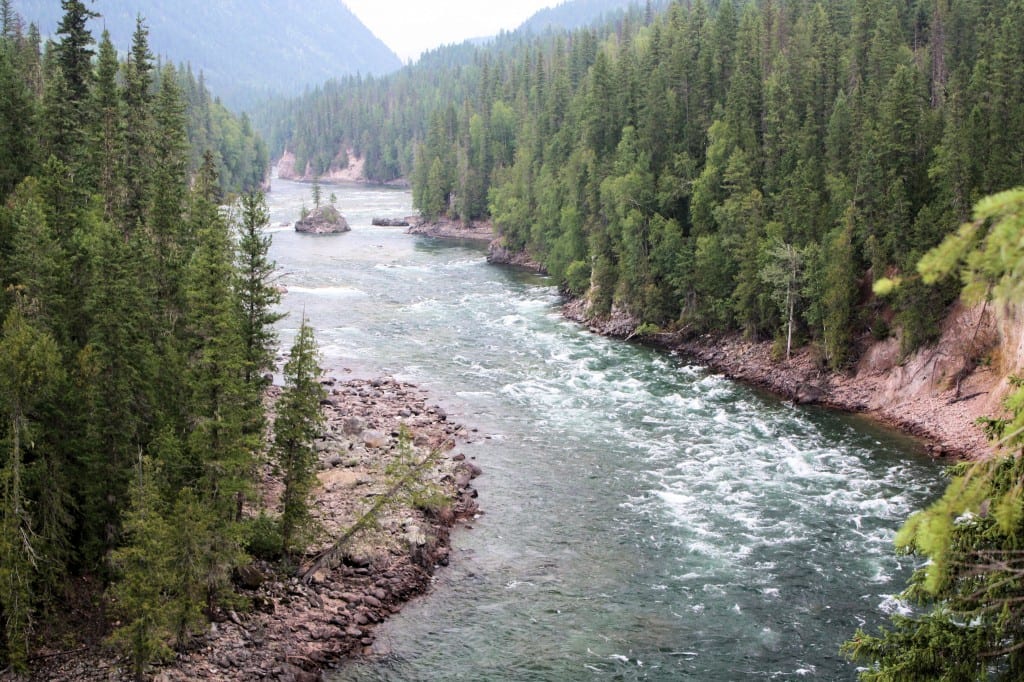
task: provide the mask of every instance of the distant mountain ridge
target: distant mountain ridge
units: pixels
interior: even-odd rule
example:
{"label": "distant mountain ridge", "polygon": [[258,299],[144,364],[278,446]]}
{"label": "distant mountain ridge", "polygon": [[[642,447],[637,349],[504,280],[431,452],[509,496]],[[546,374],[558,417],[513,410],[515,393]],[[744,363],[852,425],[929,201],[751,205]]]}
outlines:
{"label": "distant mountain ridge", "polygon": [[653,13],[657,13],[665,9],[670,0],[569,0],[556,6],[540,10],[518,27],[517,31],[536,33],[542,33],[549,30],[563,30],[570,31],[591,26],[595,24],[603,24],[631,8],[646,8]]}
{"label": "distant mountain ridge", "polygon": [[[211,90],[233,108],[244,108],[266,94],[296,95],[331,78],[354,74],[381,75],[400,69],[403,62],[356,17],[341,0],[257,0],[97,0],[88,5],[102,16],[90,24],[97,39],[104,28],[109,29],[114,43],[123,49],[130,45],[137,15],[141,14],[150,30],[150,46],[154,54],[172,61],[190,63],[194,71],[202,71]],[[37,23],[43,36],[54,34],[62,13],[58,0],[14,0],[13,6],[27,21]]]}

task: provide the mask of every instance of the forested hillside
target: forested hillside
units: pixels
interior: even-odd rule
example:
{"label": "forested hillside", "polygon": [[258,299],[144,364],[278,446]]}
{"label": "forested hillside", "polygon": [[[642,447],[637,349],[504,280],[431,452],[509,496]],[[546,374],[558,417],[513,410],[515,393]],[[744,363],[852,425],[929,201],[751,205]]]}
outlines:
{"label": "forested hillside", "polygon": [[[384,182],[412,175],[416,146],[427,137],[433,115],[446,107],[473,107],[483,97],[511,102],[516,98],[515,86],[532,67],[533,60],[560,40],[564,50],[566,37],[534,36],[527,31],[503,34],[483,47],[469,42],[428,51],[414,64],[384,78],[351,77],[333,80],[296,99],[275,99],[253,111],[253,123],[266,139],[274,159],[287,150],[296,155],[296,169],[307,169],[310,176],[321,174],[332,168],[344,167],[349,149],[366,160],[365,173],[368,180]],[[586,72],[585,54],[596,52],[599,43],[618,29],[628,31],[643,21],[645,10],[635,5],[611,24],[582,31],[572,41],[582,47],[573,66],[573,77],[578,80]],[[493,127],[493,136],[505,136],[510,144],[518,126],[513,109],[505,107],[499,115],[508,114]]]}
{"label": "forested hillside", "polygon": [[[155,64],[144,28],[139,26],[123,61],[106,35],[97,42],[85,27],[90,11],[84,3],[68,0],[54,42],[43,45],[5,1],[0,4],[0,155],[0,520],[0,670],[27,671],[36,637],[45,630],[54,638],[104,635],[108,623],[114,625],[113,639],[140,674],[147,662],[167,655],[169,644],[184,645],[231,596],[230,571],[246,559],[247,528],[240,513],[252,490],[258,453],[264,451],[263,374],[273,364],[276,290],[270,286],[263,195],[248,192],[232,212],[226,213],[218,164],[234,186],[252,186],[264,178],[258,143],[246,126],[209,101],[209,95],[188,75]],[[305,331],[293,357],[306,355],[293,383],[315,384],[315,350]],[[100,632],[75,632],[82,617]],[[307,446],[300,430],[292,449]],[[309,413],[293,414],[297,430]]]}
{"label": "forested hillside", "polygon": [[421,212],[467,219],[492,216],[509,248],[528,250],[572,294],[590,296],[595,315],[621,308],[648,325],[692,330],[741,331],[753,337],[815,341],[830,366],[841,367],[854,356],[857,339],[900,332],[906,351],[930,339],[955,289],[951,284],[930,289],[911,276],[891,299],[880,300],[870,292],[873,279],[911,272],[919,257],[963,220],[976,198],[1020,183],[1024,168],[1024,17],[1020,1],[942,0],[726,2],[675,3],[648,26],[643,15],[628,17],[599,32],[590,30],[533,40],[513,36],[493,47],[444,49],[385,82],[341,82],[285,108],[272,148],[287,146],[322,170],[345,145],[367,155],[369,177],[382,180],[408,173]]}
{"label": "forested hillside", "polygon": [[643,8],[646,17],[653,17],[654,13],[662,10],[669,4],[667,0],[581,0],[569,0],[553,7],[540,10],[520,26],[518,31],[537,33],[556,30],[571,31],[599,24],[610,24],[622,13],[630,9]]}
{"label": "forested hillside", "polygon": [[[176,63],[188,63],[196,71],[202,70],[214,94],[237,111],[272,95],[295,95],[330,78],[350,74],[386,74],[402,67],[399,58],[366,28],[341,0],[318,0],[312,2],[257,0],[220,0],[213,2],[178,0],[171,2],[124,0],[98,0],[91,7],[104,17],[88,24],[95,34],[108,29],[116,45],[128,45],[138,16],[142,15],[152,32],[153,53]],[[60,4],[52,0],[14,0],[13,7],[31,22],[36,22],[45,37],[54,31],[60,16]]]}

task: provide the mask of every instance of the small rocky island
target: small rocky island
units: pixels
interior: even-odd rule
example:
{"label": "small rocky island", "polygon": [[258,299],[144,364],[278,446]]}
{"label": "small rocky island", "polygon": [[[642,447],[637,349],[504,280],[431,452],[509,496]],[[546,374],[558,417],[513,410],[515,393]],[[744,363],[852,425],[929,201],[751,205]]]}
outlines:
{"label": "small rocky island", "polygon": [[351,230],[348,223],[335,206],[329,205],[315,208],[294,224],[296,232],[312,234],[335,234],[347,232]]}

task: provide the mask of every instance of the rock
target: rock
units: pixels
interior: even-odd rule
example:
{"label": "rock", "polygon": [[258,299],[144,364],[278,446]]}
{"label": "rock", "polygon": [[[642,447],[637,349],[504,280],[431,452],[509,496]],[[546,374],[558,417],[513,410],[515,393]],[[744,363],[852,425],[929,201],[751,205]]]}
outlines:
{"label": "rock", "polygon": [[483,471],[479,466],[472,462],[468,461],[462,461],[455,470],[458,472],[464,472],[469,475],[470,479],[474,479],[482,475]]}
{"label": "rock", "polygon": [[343,458],[339,454],[335,453],[328,458],[327,463],[330,466],[335,468],[340,467],[343,463]]}
{"label": "rock", "polygon": [[397,219],[374,217],[372,220],[372,226],[391,227],[410,227],[410,222],[405,219]]}
{"label": "rock", "polygon": [[347,232],[351,230],[345,218],[332,206],[324,206],[313,210],[304,218],[296,222],[294,226],[296,232],[311,234],[335,234]]}
{"label": "rock", "polygon": [[822,387],[809,383],[803,383],[797,388],[795,400],[798,404],[815,404],[821,402],[825,396],[825,392]]}
{"label": "rock", "polygon": [[369,448],[380,448],[384,447],[388,444],[389,440],[388,436],[380,431],[372,430],[367,430],[362,433],[361,438],[365,446]]}
{"label": "rock", "polygon": [[409,527],[404,536],[406,542],[411,548],[424,547],[427,543],[427,536],[419,526],[413,525]]}
{"label": "rock", "polygon": [[252,564],[240,566],[236,570],[236,576],[240,584],[249,589],[257,589],[266,582],[266,577],[260,569]]}
{"label": "rock", "polygon": [[365,423],[357,417],[347,417],[342,424],[343,434],[350,436],[354,436],[359,434],[365,429]]}

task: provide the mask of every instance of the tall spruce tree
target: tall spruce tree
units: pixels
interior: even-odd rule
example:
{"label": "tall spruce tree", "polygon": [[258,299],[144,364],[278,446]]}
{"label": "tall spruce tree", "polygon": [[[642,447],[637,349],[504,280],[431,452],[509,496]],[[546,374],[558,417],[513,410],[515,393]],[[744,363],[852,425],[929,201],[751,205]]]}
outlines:
{"label": "tall spruce tree", "polygon": [[235,287],[238,293],[243,314],[242,333],[246,359],[245,382],[255,387],[257,395],[261,386],[262,373],[272,368],[277,337],[272,325],[284,317],[283,313],[276,312],[275,308],[281,299],[281,294],[271,281],[276,265],[268,256],[272,238],[264,232],[269,222],[269,215],[263,193],[257,190],[242,194],[240,201],[241,212],[237,226],[236,268],[239,276]]}
{"label": "tall spruce tree", "polygon": [[325,394],[319,380],[321,373],[317,348],[312,329],[304,317],[284,368],[285,388],[277,404],[277,415],[274,424],[273,460],[283,473],[284,489],[281,499],[281,522],[282,553],[287,556],[304,550],[310,529],[309,495],[316,480],[317,453],[314,442],[322,430],[323,420],[320,404]]}

